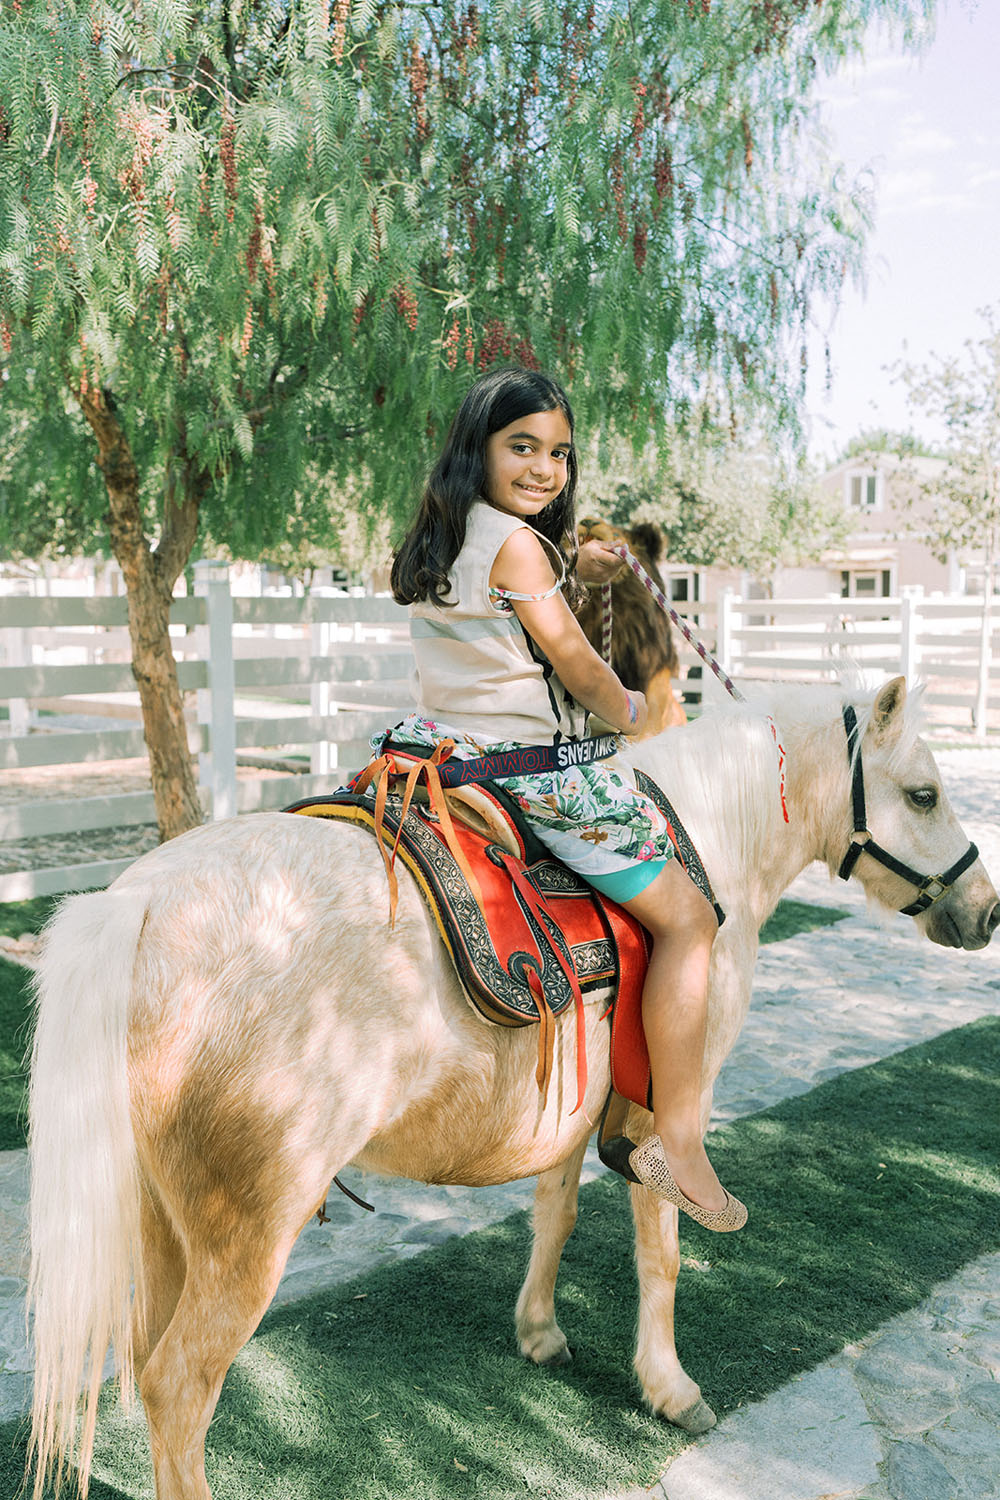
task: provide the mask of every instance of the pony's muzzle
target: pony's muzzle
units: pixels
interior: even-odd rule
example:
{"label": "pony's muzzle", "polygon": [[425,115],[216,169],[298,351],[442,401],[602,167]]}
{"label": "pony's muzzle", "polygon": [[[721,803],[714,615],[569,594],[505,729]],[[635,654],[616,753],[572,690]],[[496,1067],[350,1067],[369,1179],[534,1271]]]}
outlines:
{"label": "pony's muzzle", "polygon": [[981,862],[977,861],[949,891],[928,910],[921,924],[927,937],[938,945],[973,951],[987,947],[1000,921],[1000,899]]}

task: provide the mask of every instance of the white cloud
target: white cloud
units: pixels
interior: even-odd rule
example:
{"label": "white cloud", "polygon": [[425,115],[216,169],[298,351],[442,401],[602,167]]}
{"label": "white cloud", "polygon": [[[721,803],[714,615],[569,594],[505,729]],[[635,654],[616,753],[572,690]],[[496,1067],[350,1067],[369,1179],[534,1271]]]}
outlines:
{"label": "white cloud", "polygon": [[968,179],[968,186],[974,190],[978,190],[986,185],[1000,181],[1000,168],[978,168],[971,164]]}
{"label": "white cloud", "polygon": [[900,122],[899,138],[898,142],[900,151],[909,154],[943,154],[955,150],[958,145],[957,139],[936,127],[910,117]]}

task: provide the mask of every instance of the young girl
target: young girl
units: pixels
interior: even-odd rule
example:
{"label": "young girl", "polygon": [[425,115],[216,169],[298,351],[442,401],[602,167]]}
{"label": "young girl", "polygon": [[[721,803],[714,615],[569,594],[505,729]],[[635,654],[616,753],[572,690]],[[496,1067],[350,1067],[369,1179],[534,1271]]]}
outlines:
{"label": "young girl", "polygon": [[[583,733],[584,710],[627,735],[641,734],[647,717],[643,694],[628,691],[585,638],[565,598],[567,570],[576,558],[574,507],[577,467],[570,402],[555,381],[533,371],[501,368],[474,384],[459,409],[414,521],[393,563],[392,586],[396,600],[409,605],[420,707],[392,732],[395,741],[428,746],[451,737],[457,758],[528,744],[546,744]],[[654,938],[642,1002],[642,1019],[650,1056],[655,1130],[628,1156],[635,1179],[713,1230],[739,1229],[747,1210],[721,1186],[704,1149],[700,1119],[709,958],[717,921],[710,905],[673,857],[664,819],[621,763],[595,763],[504,780],[542,842],[586,880],[634,914]]]}

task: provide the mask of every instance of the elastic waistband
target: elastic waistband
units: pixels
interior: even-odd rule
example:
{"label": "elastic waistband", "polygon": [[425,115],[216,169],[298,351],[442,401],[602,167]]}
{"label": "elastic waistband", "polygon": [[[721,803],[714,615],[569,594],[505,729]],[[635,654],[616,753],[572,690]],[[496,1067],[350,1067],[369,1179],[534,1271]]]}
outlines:
{"label": "elastic waistband", "polygon": [[[562,770],[608,758],[621,750],[621,736],[611,734],[579,738],[568,738],[550,745],[529,745],[506,751],[498,751],[466,759],[450,758],[439,763],[438,770],[442,786],[451,787],[487,780],[501,780],[508,777],[530,775]],[[408,745],[395,746],[388,736],[382,746],[383,753],[397,753],[422,758],[415,753],[424,747]]]}

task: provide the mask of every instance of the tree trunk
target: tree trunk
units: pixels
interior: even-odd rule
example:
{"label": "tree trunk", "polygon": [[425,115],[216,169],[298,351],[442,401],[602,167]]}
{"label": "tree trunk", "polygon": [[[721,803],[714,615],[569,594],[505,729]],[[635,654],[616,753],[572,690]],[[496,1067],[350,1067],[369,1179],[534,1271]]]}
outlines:
{"label": "tree trunk", "polygon": [[[125,579],[133,672],[139,692],[160,838],[165,841],[201,823],[202,815],[168,626],[173,586],[190,554],[196,535],[200,489],[195,481],[177,502],[173,485],[169,483],[162,538],[154,552],[143,529],[139,492],[139,478],[129,443],[110,393],[73,391],[97,440],[99,464],[110,497],[110,540]],[[198,479],[185,470],[184,477]]]}

